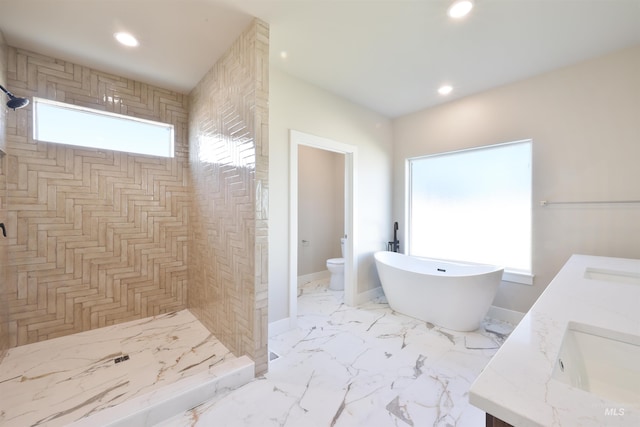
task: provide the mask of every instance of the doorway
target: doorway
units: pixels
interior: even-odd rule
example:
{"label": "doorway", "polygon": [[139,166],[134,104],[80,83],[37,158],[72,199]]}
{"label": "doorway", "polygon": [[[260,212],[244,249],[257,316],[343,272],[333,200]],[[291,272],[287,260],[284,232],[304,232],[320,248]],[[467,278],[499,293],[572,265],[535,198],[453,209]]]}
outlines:
{"label": "doorway", "polygon": [[344,248],[345,270],[344,303],[353,307],[355,300],[357,277],[357,271],[355,267],[357,234],[355,219],[356,215],[356,206],[354,202],[356,193],[356,165],[357,147],[321,137],[297,131],[290,130],[290,207],[289,278],[289,316],[292,328],[297,320],[298,252],[299,241],[298,230],[298,162],[299,146],[307,146],[337,153],[344,154],[344,216],[345,244]]}

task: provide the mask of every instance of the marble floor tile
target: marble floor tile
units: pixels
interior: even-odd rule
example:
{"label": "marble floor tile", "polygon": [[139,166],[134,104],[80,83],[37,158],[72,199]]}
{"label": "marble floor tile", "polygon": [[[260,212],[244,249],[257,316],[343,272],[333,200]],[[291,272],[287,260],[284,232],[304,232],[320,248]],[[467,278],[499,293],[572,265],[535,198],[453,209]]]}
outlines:
{"label": "marble floor tile", "polygon": [[270,363],[268,373],[237,389],[219,396],[185,413],[164,421],[161,426],[309,426],[484,426],[484,413],[468,403],[468,388],[512,330],[512,325],[486,318],[480,330],[465,333],[448,330],[393,312],[383,298],[357,307],[347,307],[342,302],[344,293],[327,289],[328,279],[301,285],[298,301],[298,327],[269,339],[270,350],[280,356]]}

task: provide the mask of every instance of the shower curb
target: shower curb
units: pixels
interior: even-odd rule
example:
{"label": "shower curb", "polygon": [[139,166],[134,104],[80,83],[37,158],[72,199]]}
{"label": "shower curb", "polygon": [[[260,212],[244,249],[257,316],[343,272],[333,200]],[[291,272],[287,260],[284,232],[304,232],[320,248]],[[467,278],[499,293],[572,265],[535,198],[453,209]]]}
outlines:
{"label": "shower curb", "polygon": [[246,356],[242,356],[212,367],[206,372],[194,375],[170,385],[106,409],[70,424],[71,427],[94,427],[98,425],[105,427],[144,426],[153,426],[203,403],[214,397],[220,392],[237,388],[249,382],[254,379],[254,362]]}

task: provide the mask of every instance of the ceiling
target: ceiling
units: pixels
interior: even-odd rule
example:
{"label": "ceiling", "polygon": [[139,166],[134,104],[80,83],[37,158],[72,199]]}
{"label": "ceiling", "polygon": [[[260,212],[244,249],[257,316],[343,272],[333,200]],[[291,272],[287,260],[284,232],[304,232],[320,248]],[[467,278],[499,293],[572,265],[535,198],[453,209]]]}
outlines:
{"label": "ceiling", "polygon": [[[270,60],[272,65],[286,72],[391,118],[400,116],[640,43],[640,0],[477,0],[471,15],[456,22],[445,15],[450,0],[0,0],[0,28],[8,44],[181,92],[188,93],[256,16],[270,24]],[[136,48],[123,48],[114,41],[113,32],[128,29],[142,44]],[[447,97],[438,96],[437,87],[444,83],[450,83],[455,90]]]}

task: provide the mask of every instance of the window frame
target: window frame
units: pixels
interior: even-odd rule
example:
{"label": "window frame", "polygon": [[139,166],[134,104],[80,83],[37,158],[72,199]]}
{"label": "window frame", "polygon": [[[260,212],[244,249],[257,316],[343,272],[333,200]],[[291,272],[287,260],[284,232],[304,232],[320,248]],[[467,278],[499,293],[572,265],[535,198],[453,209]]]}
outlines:
{"label": "window frame", "polygon": [[[107,150],[132,154],[133,155],[142,155],[165,158],[171,158],[175,157],[175,126],[170,123],[165,123],[112,112],[94,109],[86,107],[50,100],[45,98],[33,97],[33,139],[40,142],[68,145],[69,146],[88,149]],[[154,126],[160,129],[168,132],[168,139],[158,144],[163,150],[136,149],[136,145],[125,144],[125,148],[96,143],[97,138],[88,133],[87,139],[93,142],[89,144],[84,144],[76,141],[51,138],[41,133],[38,108],[39,105],[44,105],[81,113],[77,116],[79,117],[83,114],[91,114],[101,119],[108,118],[119,120],[124,122],[128,125],[137,123],[149,126]],[[147,149],[150,145],[143,145]]]}
{"label": "window frame", "polygon": [[[495,148],[502,146],[515,144],[528,143],[531,163],[530,172],[531,173],[530,204],[531,214],[529,226],[529,242],[530,246],[529,255],[529,270],[510,269],[505,267],[502,280],[510,282],[528,285],[533,285],[534,274],[533,273],[533,166],[533,139],[529,138],[520,140],[450,151],[410,157],[405,159],[405,222],[407,225],[405,233],[406,250],[407,254],[411,254],[412,201],[412,171],[413,161],[427,158],[479,150]],[[450,260],[453,261],[461,261],[459,260]]]}

